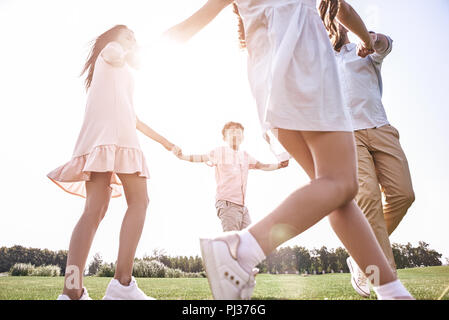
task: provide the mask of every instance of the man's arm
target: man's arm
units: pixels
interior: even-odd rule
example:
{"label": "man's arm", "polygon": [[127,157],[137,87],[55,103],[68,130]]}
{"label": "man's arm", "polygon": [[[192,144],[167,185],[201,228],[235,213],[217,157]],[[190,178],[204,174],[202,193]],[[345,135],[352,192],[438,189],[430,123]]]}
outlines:
{"label": "man's arm", "polygon": [[387,36],[383,34],[379,33],[370,32],[371,36],[373,37],[374,45],[374,49],[377,54],[382,54],[386,53],[387,50],[390,49],[390,41],[389,41]]}
{"label": "man's arm", "polygon": [[389,37],[383,34],[373,32],[369,32],[373,40],[375,53],[371,54],[370,56],[373,62],[379,65],[382,64],[383,61],[387,55],[391,53],[393,44],[393,40]]}

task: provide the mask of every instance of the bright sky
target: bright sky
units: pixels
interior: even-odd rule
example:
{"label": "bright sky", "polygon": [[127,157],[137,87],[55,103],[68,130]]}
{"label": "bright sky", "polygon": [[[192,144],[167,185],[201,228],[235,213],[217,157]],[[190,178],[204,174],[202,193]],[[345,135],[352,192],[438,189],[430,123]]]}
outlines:
{"label": "bright sky", "polygon": [[[137,84],[135,110],[140,119],[183,148],[185,154],[206,152],[223,143],[220,134],[223,124],[228,121],[240,121],[245,127],[245,141],[242,147],[259,160],[268,163],[277,161],[262,138],[255,105],[249,90],[246,74],[246,53],[237,47],[236,19],[229,8],[187,45],[175,47],[163,44],[158,37],[164,30],[189,15],[202,4],[204,0],[126,1],[112,0],[80,1],[24,1],[0,0],[0,24],[2,48],[0,52],[0,160],[3,182],[0,186],[0,246],[21,245],[56,250],[68,248],[71,233],[83,210],[84,200],[62,191],[45,176],[48,172],[69,161],[83,120],[86,96],[83,87],[83,78],[78,77],[87,55],[88,42],[115,24],[126,24],[135,31],[138,41],[149,47],[144,56],[145,67],[135,75]],[[408,157],[416,195],[416,201],[390,240],[400,243],[424,241],[449,258],[449,211],[446,201],[449,194],[449,172],[447,168],[449,149],[447,122],[449,111],[447,99],[449,66],[447,62],[449,19],[449,2],[445,0],[422,1],[414,0],[348,0],[365,20],[370,29],[390,35],[394,40],[394,50],[384,63],[384,103],[390,122],[400,130],[402,145]],[[173,255],[199,255],[198,239],[200,235],[213,234],[221,230],[214,206],[215,189],[214,170],[205,165],[181,162],[156,143],[139,133],[139,139],[151,173],[149,184],[150,205],[144,230],[137,252],[138,258],[158,247]],[[248,184],[247,205],[253,221],[260,220],[289,194],[308,180],[298,164],[292,163],[289,168],[273,172],[251,171]],[[99,228],[89,256],[99,251],[106,261],[116,261],[120,226],[127,204],[124,197],[111,200],[108,213]],[[342,245],[325,220],[285,245],[335,248]]]}

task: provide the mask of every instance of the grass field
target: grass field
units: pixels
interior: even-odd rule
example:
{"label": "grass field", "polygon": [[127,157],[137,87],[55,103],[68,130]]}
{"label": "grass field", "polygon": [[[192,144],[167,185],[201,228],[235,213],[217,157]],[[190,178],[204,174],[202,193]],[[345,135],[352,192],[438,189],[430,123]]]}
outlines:
{"label": "grass field", "polygon": [[[343,300],[361,299],[352,288],[349,274],[334,274],[307,276],[289,275],[272,275],[262,274],[257,276],[257,285],[252,299],[293,299],[297,300],[306,299],[321,300],[325,299],[334,300]],[[167,300],[195,300],[212,299],[206,278],[138,278],[138,285],[145,293],[158,299]],[[36,300],[56,299],[62,289],[64,278],[60,277],[49,278],[45,277],[23,277],[1,276],[0,281],[0,300]],[[449,300],[449,266],[433,267],[399,270],[399,277],[410,292],[418,299],[434,300],[438,299]],[[92,299],[101,299],[111,278],[85,277],[85,284]],[[373,293],[371,299],[375,298]]]}

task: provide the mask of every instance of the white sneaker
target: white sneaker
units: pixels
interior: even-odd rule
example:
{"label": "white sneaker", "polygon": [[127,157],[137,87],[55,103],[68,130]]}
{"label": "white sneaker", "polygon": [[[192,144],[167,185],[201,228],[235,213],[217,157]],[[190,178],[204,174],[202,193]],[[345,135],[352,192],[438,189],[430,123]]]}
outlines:
{"label": "white sneaker", "polygon": [[154,298],[147,296],[139,287],[138,289],[137,283],[134,277],[132,277],[130,284],[127,286],[122,285],[117,279],[112,279],[109,284],[106,290],[105,297],[104,295],[103,300],[155,300]]}
{"label": "white sneaker", "polygon": [[[83,288],[83,292],[81,296],[78,300],[92,300],[89,296],[86,288],[84,286]],[[57,300],[72,300],[69,296],[65,294],[62,294],[58,296]]]}
{"label": "white sneaker", "polygon": [[203,261],[209,283],[214,299],[221,300],[250,300],[256,283],[255,276],[258,272],[258,268],[254,268],[252,273],[249,273],[241,267],[237,259],[237,250],[240,242],[240,238],[238,234],[234,232],[229,232],[223,236],[213,239],[200,239],[200,244]]}
{"label": "white sneaker", "polygon": [[352,257],[348,257],[346,261],[348,266],[351,273],[351,283],[356,292],[361,296],[366,298],[370,296],[370,287],[369,282],[367,278],[361,270],[353,259]]}

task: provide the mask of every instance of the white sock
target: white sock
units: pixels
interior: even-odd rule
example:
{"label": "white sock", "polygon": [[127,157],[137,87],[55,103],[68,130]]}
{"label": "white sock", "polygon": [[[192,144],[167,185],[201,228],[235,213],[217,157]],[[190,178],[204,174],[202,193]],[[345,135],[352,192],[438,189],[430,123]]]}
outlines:
{"label": "white sock", "polygon": [[411,295],[399,280],[398,279],[396,280],[391,282],[380,286],[374,287],[373,288],[379,300],[391,300],[398,297],[412,297]]}
{"label": "white sock", "polygon": [[243,269],[249,273],[251,273],[253,268],[265,259],[265,255],[263,251],[259,245],[257,241],[247,229],[245,229],[239,232],[240,239],[240,243],[237,254],[238,260]]}

